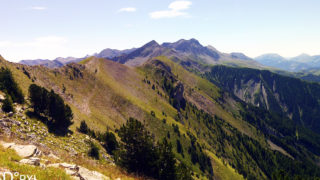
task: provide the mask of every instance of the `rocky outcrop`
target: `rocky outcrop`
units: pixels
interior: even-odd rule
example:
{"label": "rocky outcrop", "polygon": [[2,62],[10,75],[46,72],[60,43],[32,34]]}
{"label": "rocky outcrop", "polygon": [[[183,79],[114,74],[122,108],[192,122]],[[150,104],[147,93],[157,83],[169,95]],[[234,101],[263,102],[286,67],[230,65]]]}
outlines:
{"label": "rocky outcrop", "polygon": [[38,166],[40,166],[40,158],[33,157],[28,159],[23,159],[19,161],[19,163],[31,165]]}
{"label": "rocky outcrop", "polygon": [[18,145],[14,143],[9,143],[3,142],[1,141],[0,143],[3,147],[7,149],[11,149],[15,150],[18,155],[23,158],[36,157],[40,156],[41,155],[41,151],[35,146],[33,145]]}
{"label": "rocky outcrop", "polygon": [[84,180],[110,180],[110,178],[96,171],[91,171],[83,167],[77,165],[65,163],[54,163],[56,164],[51,164],[46,167],[51,167],[60,168],[64,169],[67,174],[71,176],[75,179]]}

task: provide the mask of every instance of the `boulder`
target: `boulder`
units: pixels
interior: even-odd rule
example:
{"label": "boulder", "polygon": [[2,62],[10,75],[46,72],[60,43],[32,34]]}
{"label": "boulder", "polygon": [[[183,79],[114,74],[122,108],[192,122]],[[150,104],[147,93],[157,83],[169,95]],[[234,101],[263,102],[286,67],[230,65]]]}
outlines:
{"label": "boulder", "polygon": [[0,141],[0,143],[5,149],[9,148],[16,143],[9,143],[2,141]]}
{"label": "boulder", "polygon": [[15,114],[13,112],[9,112],[8,115],[8,117],[11,117]]}
{"label": "boulder", "polygon": [[15,144],[11,146],[8,148],[15,150],[19,156],[23,157],[21,158],[26,158],[34,156],[35,154],[38,150],[38,148],[36,146],[32,145],[17,145]]}
{"label": "boulder", "polygon": [[79,171],[78,171],[80,178],[80,179],[89,180],[110,180],[110,178],[96,171],[91,171],[83,167],[79,166]]}
{"label": "boulder", "polygon": [[27,164],[36,166],[40,166],[40,159],[38,158],[33,157],[28,159],[23,159],[19,161],[19,162],[23,164]]}
{"label": "boulder", "polygon": [[5,100],[5,96],[1,94],[0,95],[0,101],[4,101]]}

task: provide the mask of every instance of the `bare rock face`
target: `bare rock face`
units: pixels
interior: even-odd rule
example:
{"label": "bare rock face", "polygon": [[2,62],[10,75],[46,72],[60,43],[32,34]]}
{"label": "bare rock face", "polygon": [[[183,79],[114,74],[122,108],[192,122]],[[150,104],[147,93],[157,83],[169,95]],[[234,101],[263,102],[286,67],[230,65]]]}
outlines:
{"label": "bare rock face", "polygon": [[20,163],[25,164],[37,166],[40,166],[40,159],[35,157],[34,157],[27,159],[23,159],[19,161]]}

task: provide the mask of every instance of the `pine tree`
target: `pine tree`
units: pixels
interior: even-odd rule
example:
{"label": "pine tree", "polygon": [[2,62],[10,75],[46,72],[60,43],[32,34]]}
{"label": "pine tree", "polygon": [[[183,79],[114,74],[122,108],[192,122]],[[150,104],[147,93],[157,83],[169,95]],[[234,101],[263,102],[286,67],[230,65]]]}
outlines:
{"label": "pine tree", "polygon": [[90,149],[88,153],[89,156],[95,159],[99,160],[100,159],[99,148],[98,149],[97,145],[92,142],[90,142]]}
{"label": "pine tree", "polygon": [[86,134],[88,134],[89,130],[89,129],[85,121],[83,121],[85,120],[81,121],[80,128],[79,127],[79,132]]}
{"label": "pine tree", "polygon": [[11,98],[13,102],[16,102],[20,104],[24,103],[24,96],[21,89],[20,89],[18,85],[14,79],[10,69],[2,67],[0,71],[0,90],[4,91],[6,94],[10,95]]}
{"label": "pine tree", "polygon": [[105,134],[104,139],[105,142],[103,143],[105,143],[104,146],[107,151],[109,154],[113,154],[113,153],[118,147],[119,146],[115,136],[112,132],[107,131]]}
{"label": "pine tree", "polygon": [[172,147],[171,143],[168,142],[166,138],[164,138],[162,142],[158,145],[159,152],[158,171],[159,175],[159,179],[168,179],[172,180],[176,179],[176,167],[175,165],[176,161],[174,157],[174,155],[172,151]]}
{"label": "pine tree", "polygon": [[2,110],[5,112],[14,112],[13,103],[11,97],[8,95],[6,95],[6,97],[4,101],[3,100]]}
{"label": "pine tree", "polygon": [[152,177],[156,174],[157,153],[155,149],[155,145],[153,143],[153,139],[150,134],[138,120],[130,118],[125,125],[124,125],[119,129],[118,134],[121,139],[123,143],[123,147],[121,149],[118,153],[116,159],[117,164],[118,164],[126,169],[130,172],[134,172]]}

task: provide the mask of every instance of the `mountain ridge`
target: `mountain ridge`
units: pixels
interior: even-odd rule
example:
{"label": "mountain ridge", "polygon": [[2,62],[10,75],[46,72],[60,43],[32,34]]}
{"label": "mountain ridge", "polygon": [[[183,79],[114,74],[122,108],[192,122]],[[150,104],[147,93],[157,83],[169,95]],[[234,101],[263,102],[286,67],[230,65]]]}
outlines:
{"label": "mountain ridge", "polygon": [[[149,59],[162,55],[172,58],[183,60],[187,62],[198,63],[211,64],[211,65],[223,63],[227,63],[235,65],[239,64],[250,66],[253,64],[258,67],[259,65],[250,58],[241,53],[236,53],[230,54],[222,53],[217,50],[211,46],[206,47],[200,44],[201,43],[197,40],[193,38],[189,40],[181,39],[175,42],[171,43],[165,42],[160,45],[154,40],[151,41],[139,48],[135,48],[123,50],[120,50],[107,48],[98,53],[91,55],[100,58],[110,59],[131,66],[137,66],[141,65]],[[23,60],[19,62],[27,65],[41,65],[52,68],[60,67],[69,63],[74,62],[78,62],[84,59],[89,56],[82,58],[75,58],[69,61],[70,58],[55,58],[56,61],[44,60]]]}

